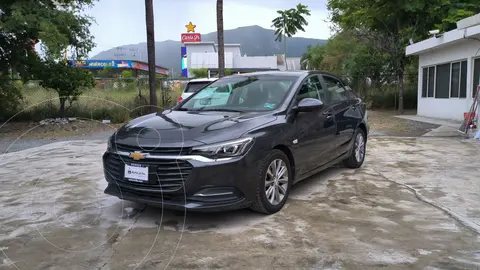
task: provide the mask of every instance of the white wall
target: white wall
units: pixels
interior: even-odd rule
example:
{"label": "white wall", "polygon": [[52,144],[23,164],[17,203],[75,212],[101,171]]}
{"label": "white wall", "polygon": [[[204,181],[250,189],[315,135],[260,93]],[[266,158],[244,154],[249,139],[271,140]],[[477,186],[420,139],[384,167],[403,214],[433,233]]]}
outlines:
{"label": "white wall", "polygon": [[[189,68],[217,68],[218,66],[218,54],[219,53],[215,52],[213,53],[193,53],[192,52],[191,57],[189,62],[190,64]],[[225,52],[225,68],[233,68],[233,56],[231,52]]]}
{"label": "white wall", "polygon": [[185,44],[185,45],[187,53],[187,69],[188,69],[192,68],[192,54],[201,53],[210,53],[215,52],[215,48],[213,43],[209,44],[199,44],[201,43],[195,44],[187,44],[189,43]]}
{"label": "white wall", "polygon": [[241,55],[241,51],[239,46],[225,46],[224,49],[225,52],[229,52],[232,53],[234,58],[236,57],[240,57]]}
{"label": "white wall", "polygon": [[277,67],[277,57],[275,56],[268,56],[240,57],[236,56],[233,60],[234,68],[269,68],[276,69]]}
{"label": "white wall", "polygon": [[[458,120],[463,120],[463,113],[469,111],[473,101],[472,97],[473,79],[473,57],[480,48],[480,43],[473,40],[463,40],[458,43],[445,47],[429,51],[420,55],[419,58],[418,95],[418,105],[417,114],[421,116]],[[422,85],[423,67],[451,62],[459,60],[467,60],[467,98],[456,98],[444,99],[428,98],[422,97]]]}
{"label": "white wall", "polygon": [[290,70],[301,70],[301,57],[287,57],[286,59],[287,65],[287,69]]}

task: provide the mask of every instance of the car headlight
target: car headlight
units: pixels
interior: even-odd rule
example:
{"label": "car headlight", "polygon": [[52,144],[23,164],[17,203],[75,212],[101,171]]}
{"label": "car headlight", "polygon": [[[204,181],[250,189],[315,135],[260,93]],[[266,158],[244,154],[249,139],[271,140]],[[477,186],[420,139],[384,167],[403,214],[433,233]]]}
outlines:
{"label": "car headlight", "polygon": [[233,157],[242,155],[247,152],[250,147],[253,143],[253,138],[243,138],[241,139],[214,144],[197,147],[193,147],[191,154],[195,154],[204,156],[209,157],[219,158],[226,157]]}
{"label": "car headlight", "polygon": [[112,137],[109,137],[107,141],[107,151],[112,151],[113,147],[112,141]]}

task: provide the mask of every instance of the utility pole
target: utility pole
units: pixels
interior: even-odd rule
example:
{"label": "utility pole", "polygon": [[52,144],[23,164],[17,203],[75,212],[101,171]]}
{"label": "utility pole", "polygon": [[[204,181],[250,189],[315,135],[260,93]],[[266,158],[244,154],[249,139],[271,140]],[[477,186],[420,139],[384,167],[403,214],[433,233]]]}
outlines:
{"label": "utility pole", "polygon": [[157,110],[157,104],[156,87],[155,82],[156,84],[156,74],[155,69],[156,65],[155,60],[155,49],[154,26],[153,0],[145,0],[146,27],[147,43],[148,63],[149,71],[148,69],[149,79],[150,101],[150,109],[151,113],[155,113]]}
{"label": "utility pole", "polygon": [[218,51],[218,66],[219,78],[224,77],[225,75],[225,64],[224,43],[224,36],[223,15],[223,0],[217,0],[216,10],[217,22],[217,29]]}

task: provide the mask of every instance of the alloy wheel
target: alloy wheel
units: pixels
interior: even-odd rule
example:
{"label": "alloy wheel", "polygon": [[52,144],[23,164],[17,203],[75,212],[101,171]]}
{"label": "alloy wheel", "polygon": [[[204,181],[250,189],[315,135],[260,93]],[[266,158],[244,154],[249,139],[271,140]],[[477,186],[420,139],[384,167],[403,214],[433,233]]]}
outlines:
{"label": "alloy wheel", "polygon": [[265,192],[267,200],[273,205],[277,205],[281,203],[286,195],[288,187],[288,178],[289,174],[287,164],[281,159],[274,159],[270,164],[267,169],[265,179]]}
{"label": "alloy wheel", "polygon": [[355,158],[358,163],[361,163],[363,160],[365,156],[365,142],[364,137],[362,133],[358,133],[356,138],[355,141]]}

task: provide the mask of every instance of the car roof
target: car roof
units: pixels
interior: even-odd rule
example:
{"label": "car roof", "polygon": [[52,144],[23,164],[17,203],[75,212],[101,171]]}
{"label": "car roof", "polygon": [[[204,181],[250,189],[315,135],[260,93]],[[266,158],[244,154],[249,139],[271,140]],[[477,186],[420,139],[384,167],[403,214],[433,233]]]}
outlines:
{"label": "car roof", "polygon": [[218,78],[199,78],[197,79],[192,79],[188,81],[190,82],[210,82],[218,80]]}
{"label": "car roof", "polygon": [[231,77],[244,76],[244,77],[253,76],[269,75],[278,76],[285,76],[296,77],[300,78],[301,77],[305,77],[312,74],[326,75],[331,76],[339,80],[344,84],[346,84],[344,80],[341,77],[331,73],[322,71],[314,70],[290,70],[288,71],[265,71],[253,72],[249,73],[237,74],[229,76],[227,77]]}
{"label": "car roof", "polygon": [[298,71],[262,71],[245,73],[232,75],[233,76],[257,76],[266,75],[285,76],[291,76],[300,77],[303,75],[308,73],[309,72],[305,70],[302,70]]}
{"label": "car roof", "polygon": [[311,74],[323,74],[332,76],[337,77],[336,75],[326,72],[314,70],[290,70],[286,71],[264,71],[254,72],[239,74],[231,75],[234,76],[253,76],[266,75],[285,76],[289,76],[300,77]]}

